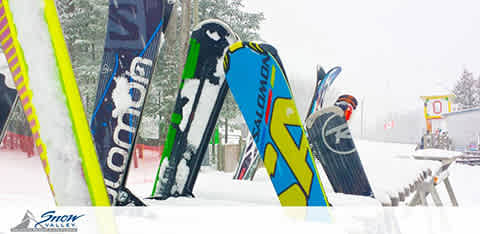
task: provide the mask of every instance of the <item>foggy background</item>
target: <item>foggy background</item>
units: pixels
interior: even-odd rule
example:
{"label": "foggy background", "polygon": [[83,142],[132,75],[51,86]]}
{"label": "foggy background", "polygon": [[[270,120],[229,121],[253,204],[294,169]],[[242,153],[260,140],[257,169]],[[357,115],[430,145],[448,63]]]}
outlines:
{"label": "foggy background", "polygon": [[[467,0],[452,1],[438,0],[376,0],[354,1],[342,0],[314,1],[300,0],[296,1],[244,0],[247,11],[263,11],[266,19],[261,25],[260,34],[263,40],[273,45],[277,48],[295,92],[295,96],[300,113],[304,114],[313,92],[315,64],[320,64],[327,70],[335,66],[341,66],[343,70],[331,88],[337,94],[350,94],[356,97],[360,104],[352,121],[352,133],[358,137],[362,136],[361,112],[364,107],[363,136],[371,139],[410,143],[418,141],[425,126],[421,96],[449,94],[465,68],[477,77],[479,73],[480,33],[478,29],[480,2]],[[394,129],[384,130],[384,123],[394,120]]]}

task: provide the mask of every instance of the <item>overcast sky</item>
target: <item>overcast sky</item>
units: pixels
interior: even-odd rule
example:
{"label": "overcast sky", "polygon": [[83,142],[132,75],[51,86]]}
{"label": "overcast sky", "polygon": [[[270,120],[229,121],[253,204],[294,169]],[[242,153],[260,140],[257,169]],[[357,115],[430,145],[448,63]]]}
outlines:
{"label": "overcast sky", "polygon": [[[293,1],[275,0],[243,0],[247,11],[264,12],[266,19],[261,26],[260,32],[263,39],[277,48],[291,80],[300,79],[314,80],[313,76],[315,64],[320,64],[327,69],[337,65],[342,67],[343,71],[335,82],[334,87],[341,92],[351,93],[359,99],[365,98],[366,106],[375,106],[379,109],[402,112],[423,106],[419,96],[448,93],[465,68],[473,72],[476,78],[480,73],[480,0],[364,0],[360,1],[350,0],[297,0]],[[377,112],[368,110],[373,114]]]}

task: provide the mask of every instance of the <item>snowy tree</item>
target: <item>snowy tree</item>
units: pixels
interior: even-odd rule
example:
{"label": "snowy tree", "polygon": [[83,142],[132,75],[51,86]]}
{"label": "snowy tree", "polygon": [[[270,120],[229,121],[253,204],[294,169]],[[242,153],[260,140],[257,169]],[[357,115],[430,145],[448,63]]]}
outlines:
{"label": "snowy tree", "polygon": [[460,78],[455,85],[453,92],[456,96],[455,100],[454,100],[456,104],[459,104],[461,109],[466,109],[474,107],[480,106],[480,79],[475,79],[472,73],[465,69],[462,74]]}
{"label": "snowy tree", "polygon": [[199,17],[201,21],[206,19],[213,18],[219,19],[227,23],[231,27],[233,31],[237,33],[242,40],[247,41],[260,40],[260,36],[258,32],[260,28],[260,24],[265,18],[263,13],[252,13],[243,11],[244,6],[241,0],[199,0]]}
{"label": "snowy tree", "polygon": [[[188,43],[189,33],[194,26],[195,20],[202,21],[211,18],[219,19],[225,22],[244,40],[260,40],[258,32],[261,22],[264,18],[263,13],[248,13],[243,10],[243,5],[241,0],[198,0],[198,9],[191,9],[196,5],[191,3],[190,0],[182,0],[176,4],[175,10],[169,22],[169,26],[177,30],[167,31],[167,40],[161,53],[155,70],[151,88],[144,111],[144,116],[160,115],[160,139],[163,140],[167,132],[168,126],[178,90],[179,83],[188,49]],[[220,119],[223,124],[240,113],[238,108],[231,94],[228,94],[224,106],[222,110]],[[198,10],[198,19],[192,16],[196,10]],[[188,11],[188,17],[184,14]]]}
{"label": "snowy tree", "polygon": [[[157,60],[145,106],[143,117],[151,119],[160,119],[159,125],[160,137],[162,141],[165,137],[178,90],[179,83],[188,46],[189,33],[194,26],[195,20],[200,21],[210,18],[216,18],[228,23],[237,34],[244,40],[260,40],[258,32],[261,22],[264,18],[263,13],[249,13],[244,11],[242,0],[198,0],[198,9],[193,9],[197,4],[192,4],[192,0],[177,0],[167,30],[166,41]],[[93,112],[100,68],[102,60],[108,13],[108,1],[102,0],[56,0],[57,8],[72,62],[72,64],[83,100],[88,119]],[[228,95],[221,115],[222,120],[238,114],[238,109],[230,94]],[[151,125],[151,121],[141,125],[140,130]],[[198,19],[194,19],[194,12],[198,13]]]}
{"label": "snowy tree", "polygon": [[[210,18],[214,18],[222,20],[230,26],[234,32],[238,34],[241,40],[250,41],[261,40],[258,32],[260,28],[260,23],[265,19],[263,13],[250,13],[243,10],[244,6],[241,0],[199,0],[199,16],[200,20],[205,20]],[[220,115],[220,124],[224,124],[225,133],[224,135],[226,143],[228,136],[228,127],[234,127],[233,123],[229,123],[229,119],[233,119],[240,114],[238,107],[229,90]]]}
{"label": "snowy tree", "polygon": [[57,0],[56,3],[65,38],[72,62],[72,64],[79,88],[81,94],[83,98],[83,103],[88,117],[92,115],[96,92],[103,52],[108,12],[108,1],[98,0]]}

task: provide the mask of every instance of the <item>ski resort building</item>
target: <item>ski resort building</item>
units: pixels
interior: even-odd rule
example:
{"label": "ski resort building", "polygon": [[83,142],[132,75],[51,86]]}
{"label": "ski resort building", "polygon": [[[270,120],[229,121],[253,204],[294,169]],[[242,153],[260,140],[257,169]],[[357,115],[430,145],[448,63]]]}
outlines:
{"label": "ski resort building", "polygon": [[480,107],[474,108],[465,110],[442,114],[443,120],[443,125],[448,131],[448,135],[452,138],[455,150],[460,151],[477,151],[480,144]]}

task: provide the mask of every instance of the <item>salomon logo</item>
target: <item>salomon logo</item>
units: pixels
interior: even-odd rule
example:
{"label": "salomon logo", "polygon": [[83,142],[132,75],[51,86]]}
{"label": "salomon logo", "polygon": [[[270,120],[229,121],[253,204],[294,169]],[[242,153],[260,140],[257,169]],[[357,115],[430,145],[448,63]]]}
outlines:
{"label": "salomon logo", "polygon": [[[113,134],[113,140],[116,146],[111,148],[107,156],[107,160],[106,164],[107,168],[119,175],[115,180],[110,180],[110,178],[105,178],[105,183],[107,186],[108,193],[111,198],[117,198],[117,193],[116,191],[120,186],[123,179],[127,164],[128,158],[128,152],[133,142],[132,137],[136,132],[135,124],[130,123],[132,119],[138,120],[140,117],[140,110],[144,102],[148,84],[148,80],[145,76],[147,68],[151,69],[152,65],[152,61],[146,58],[136,57],[133,60],[129,71],[125,73],[132,78],[128,80],[128,87],[119,91],[121,95],[128,97],[127,100],[120,98],[119,103],[115,103],[115,108],[112,112],[112,117],[117,119],[117,124]],[[120,85],[120,79],[128,79],[125,77],[120,77],[116,79],[117,85],[117,89]],[[134,90],[137,95],[133,96]],[[122,80],[126,82],[127,80]]]}
{"label": "salomon logo", "polygon": [[252,134],[252,136],[257,142],[260,131],[260,125],[264,117],[265,111],[266,98],[268,77],[270,72],[269,65],[267,64],[270,59],[270,58],[267,54],[266,56],[262,61],[262,66],[260,70],[260,75],[263,79],[260,80],[260,86],[258,90],[257,97],[257,105],[256,118],[254,121],[254,128]]}

